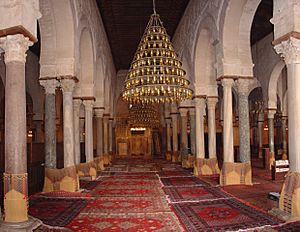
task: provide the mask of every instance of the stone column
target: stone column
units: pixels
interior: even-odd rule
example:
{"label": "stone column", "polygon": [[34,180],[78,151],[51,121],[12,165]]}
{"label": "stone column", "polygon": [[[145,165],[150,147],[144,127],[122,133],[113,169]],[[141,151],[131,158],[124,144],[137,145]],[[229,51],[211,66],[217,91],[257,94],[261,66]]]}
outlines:
{"label": "stone column", "polygon": [[195,120],[196,120],[195,116],[196,112],[195,114],[195,108],[190,108],[189,112],[190,120],[190,136],[191,154],[194,155],[196,154],[196,131],[195,126],[196,128],[196,124]]}
{"label": "stone column", "polygon": [[75,165],[74,144],[74,133],[73,112],[73,92],[75,85],[75,80],[71,78],[65,78],[61,80],[61,85],[63,93],[63,113],[64,141],[64,167],[70,167]]}
{"label": "stone column", "polygon": [[113,150],[113,138],[114,140],[113,135],[113,120],[114,120],[113,118],[109,118],[109,154],[111,154],[112,156]]}
{"label": "stone column", "polygon": [[263,130],[264,116],[264,112],[259,112],[258,119],[258,131],[259,147],[259,158],[262,158],[262,154],[263,142],[262,134]]}
{"label": "stone column", "polygon": [[239,130],[240,152],[240,159],[241,163],[250,162],[251,157],[250,156],[250,135],[249,108],[249,104],[248,99],[249,89],[250,79],[238,79],[237,83],[238,87],[238,97],[239,97],[238,101],[239,117]]}
{"label": "stone column", "polygon": [[83,100],[83,104],[85,108],[85,149],[86,163],[93,161],[94,157],[93,156],[93,106],[94,100]]}
{"label": "stone column", "polygon": [[48,80],[40,80],[40,84],[44,87],[45,91],[45,166],[48,168],[56,168],[56,118],[55,97],[55,91],[58,86],[59,86],[59,82],[55,79],[50,79]]}
{"label": "stone column", "polygon": [[26,124],[26,98],[25,75],[26,52],[32,44],[29,39],[20,34],[9,35],[0,39],[0,47],[5,51],[4,58],[6,66],[5,100],[5,171],[3,179],[4,185],[4,199],[5,221],[14,223],[19,222],[24,222],[28,220],[27,207],[27,173]]}
{"label": "stone column", "polygon": [[80,143],[84,143],[85,141],[85,131],[84,133],[85,129],[85,118],[83,117],[79,117],[79,133]]}
{"label": "stone column", "polygon": [[104,155],[107,155],[108,153],[109,146],[108,145],[109,141],[108,140],[108,130],[109,116],[105,115],[103,119],[103,129],[104,145]]}
{"label": "stone column", "polygon": [[95,114],[97,122],[97,157],[102,157],[103,155],[103,118],[104,108],[95,108]]}
{"label": "stone column", "polygon": [[73,101],[73,105],[74,129],[74,145],[75,163],[76,165],[80,164],[81,160],[80,140],[80,109],[82,102],[82,100],[80,99],[74,99]]}
{"label": "stone column", "polygon": [[287,120],[287,116],[282,116],[282,137],[283,149],[282,158],[283,160],[287,160],[287,147],[286,132]]}
{"label": "stone column", "polygon": [[205,106],[205,97],[195,98],[196,104],[195,103],[196,117],[196,153],[197,159],[201,158],[204,159],[205,157],[204,137],[204,124]]}
{"label": "stone column", "polygon": [[233,163],[234,161],[233,137],[232,108],[232,86],[234,82],[233,79],[232,79],[224,78],[226,79],[222,79],[223,93],[223,116],[224,114],[223,121],[223,142],[224,158],[224,162],[229,162]]}
{"label": "stone column", "polygon": [[177,113],[171,113],[172,123],[172,139],[173,147],[172,162],[177,162],[179,157],[178,150],[178,128]]}
{"label": "stone column", "polygon": [[272,163],[275,159],[274,139],[274,116],[276,112],[276,109],[268,109],[268,136],[269,144],[270,154],[268,167],[271,169],[271,165]]}
{"label": "stone column", "polygon": [[215,114],[216,104],[218,101],[218,97],[207,97],[208,118],[208,131],[209,149],[209,158],[217,158],[216,151],[216,131]]}
{"label": "stone column", "polygon": [[188,109],[184,108],[179,108],[179,110],[181,118],[181,151],[185,151],[185,149],[187,154],[188,145],[188,141],[187,126],[187,117]]}
{"label": "stone column", "polygon": [[167,160],[171,160],[172,159],[171,150],[172,150],[171,145],[171,118],[167,117],[169,118],[165,118],[166,126],[166,137],[167,145],[166,158]]}

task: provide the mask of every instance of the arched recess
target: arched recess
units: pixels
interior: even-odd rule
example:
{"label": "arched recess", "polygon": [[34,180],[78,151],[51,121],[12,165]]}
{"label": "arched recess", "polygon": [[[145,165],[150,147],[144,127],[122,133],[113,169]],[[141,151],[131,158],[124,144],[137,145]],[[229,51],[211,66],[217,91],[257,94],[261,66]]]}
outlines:
{"label": "arched recess", "polygon": [[223,59],[222,66],[219,71],[218,76],[230,76],[234,75],[239,76],[253,76],[253,64],[251,54],[250,38],[251,28],[252,22],[256,11],[259,4],[260,4],[261,0],[229,0],[226,10],[224,18],[224,25],[220,25],[223,27],[222,36],[222,48]]}
{"label": "arched recess", "polygon": [[92,39],[90,31],[86,28],[84,28],[81,32],[79,46],[79,63],[80,67],[79,71],[79,75],[77,76],[79,80],[78,84],[77,84],[74,96],[93,96],[94,98],[94,56]]}
{"label": "arched recess", "polygon": [[277,108],[277,86],[278,80],[281,75],[282,71],[285,66],[284,60],[283,62],[282,60],[278,62],[274,67],[269,80],[268,91],[268,108]]}
{"label": "arched recess", "polygon": [[109,114],[111,111],[110,107],[111,103],[110,100],[111,102],[110,96],[111,98],[110,90],[111,92],[111,82],[110,77],[106,75],[104,83],[104,88],[105,86],[104,93],[104,101],[105,113]]}
{"label": "arched recess", "polygon": [[52,0],[40,0],[40,9],[43,16],[39,19],[39,23],[41,36],[40,77],[55,77],[68,75],[75,76],[74,62],[75,58],[74,53],[74,28],[75,24],[73,16],[72,11],[71,1],[66,0],[62,1]]}
{"label": "arched recess", "polygon": [[[195,77],[195,95],[211,95],[209,96],[217,95],[216,80],[216,71],[215,66],[216,60],[215,53],[215,49],[213,45],[213,39],[210,30],[206,28],[202,28],[200,31],[197,42],[196,47],[194,59]],[[213,85],[215,88],[214,93],[210,93],[209,89],[210,90]]]}
{"label": "arched recess", "polygon": [[103,61],[99,56],[96,61],[96,66],[95,91],[95,99],[96,97],[95,107],[104,107],[104,79],[105,77],[104,72],[104,68]]}

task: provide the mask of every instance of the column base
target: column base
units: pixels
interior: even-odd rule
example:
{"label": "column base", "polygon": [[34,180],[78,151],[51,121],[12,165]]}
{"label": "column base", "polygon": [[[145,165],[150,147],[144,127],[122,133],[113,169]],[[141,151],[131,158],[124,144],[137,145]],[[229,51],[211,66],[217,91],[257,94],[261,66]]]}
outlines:
{"label": "column base", "polygon": [[181,162],[181,157],[179,152],[177,151],[173,151],[172,156],[172,162]]}
{"label": "column base", "polygon": [[94,158],[94,163],[95,161],[97,171],[101,171],[105,170],[103,157],[101,156],[97,156],[99,157]]}
{"label": "column base", "polygon": [[223,165],[220,175],[220,184],[221,186],[232,185],[253,185],[252,180],[252,175],[251,164],[250,162],[244,163],[238,163],[224,162]]}
{"label": "column base", "polygon": [[86,163],[81,163],[77,165],[76,164],[77,173],[79,177],[91,177],[92,180],[95,180],[97,175],[97,166],[95,162],[93,161]]}
{"label": "column base", "polygon": [[197,158],[197,159],[194,166],[194,175],[198,176],[199,175],[215,175],[220,174],[220,170],[218,164],[218,160],[215,158],[208,159],[202,158]]}
{"label": "column base", "polygon": [[61,190],[70,192],[74,192],[78,190],[78,185],[79,187],[78,181],[78,177],[75,166],[71,166],[73,167],[67,167],[62,169],[58,169],[46,168],[45,171],[45,178],[43,191],[46,192],[56,191]]}
{"label": "column base", "polygon": [[41,221],[37,219],[30,216],[29,216],[27,221],[18,223],[14,223],[2,221],[0,221],[0,231],[3,232],[25,232],[32,231],[40,226],[42,223]]}
{"label": "column base", "polygon": [[171,161],[172,159],[172,152],[171,151],[167,151],[166,154],[166,159],[167,161]]}
{"label": "column base", "polygon": [[291,218],[300,217],[300,173],[298,172],[288,172],[285,179],[281,192],[280,198],[279,201],[279,209],[291,215]]}
{"label": "column base", "polygon": [[182,167],[185,168],[193,168],[195,163],[195,155],[188,154],[188,156],[186,156],[182,157]]}

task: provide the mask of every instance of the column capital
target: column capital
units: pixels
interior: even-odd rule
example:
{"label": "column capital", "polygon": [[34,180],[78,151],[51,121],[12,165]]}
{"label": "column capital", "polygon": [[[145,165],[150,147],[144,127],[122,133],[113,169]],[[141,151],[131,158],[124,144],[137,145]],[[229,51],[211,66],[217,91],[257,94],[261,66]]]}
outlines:
{"label": "column capital", "polygon": [[71,78],[67,78],[69,79],[63,79],[60,81],[62,90],[63,90],[63,93],[68,92],[73,92],[73,91],[75,87],[75,80]]}
{"label": "column capital", "polygon": [[196,112],[195,111],[195,107],[191,108],[189,108],[189,112],[190,116],[195,116]]}
{"label": "column capital", "polygon": [[222,80],[221,78],[221,83],[224,88],[227,87],[228,88],[232,88],[232,87],[234,83],[234,79],[230,78],[223,78]]}
{"label": "column capital", "polygon": [[252,80],[250,79],[238,79],[236,82],[238,89],[238,93],[241,93],[249,95],[248,94],[250,89],[250,85]]}
{"label": "column capital", "polygon": [[218,97],[207,97],[207,108],[213,110],[215,110],[216,105],[218,101]]}
{"label": "column capital", "polygon": [[93,110],[94,100],[83,100],[83,104],[85,107],[86,112],[88,109],[88,111],[92,111]]}
{"label": "column capital", "polygon": [[205,109],[205,100],[207,99],[203,98],[195,98],[195,108],[198,109],[196,108]]}
{"label": "column capital", "polygon": [[167,118],[165,118],[166,125],[167,124],[171,124],[171,118],[169,117]]}
{"label": "column capital", "polygon": [[275,51],[279,54],[284,58],[286,64],[300,63],[300,39],[295,38],[293,37],[288,38],[290,39],[281,42],[281,43],[274,46]]}
{"label": "column capital", "polygon": [[48,94],[55,94],[55,92],[56,88],[60,86],[59,80],[58,82],[56,79],[49,79],[47,80],[39,80],[40,85],[45,89],[45,93]]}
{"label": "column capital", "polygon": [[80,111],[80,107],[82,103],[82,100],[77,98],[74,99],[73,97],[73,107],[74,111],[78,111],[79,112]]}
{"label": "column capital", "polygon": [[276,109],[268,109],[268,118],[274,118],[275,112],[276,114]]}
{"label": "column capital", "polygon": [[187,109],[189,108],[179,108],[180,116],[182,117],[186,117],[189,110]]}
{"label": "column capital", "polygon": [[4,56],[5,58],[5,63],[16,61],[24,63],[26,62],[26,56],[27,56],[26,52],[30,46],[34,45],[33,44],[29,39],[28,37],[23,37],[25,36],[21,34],[17,34],[15,35],[7,35],[6,37],[0,38],[0,46],[5,52]]}
{"label": "column capital", "polygon": [[102,108],[94,108],[95,116],[95,117],[99,118],[103,118],[104,111],[104,107]]}

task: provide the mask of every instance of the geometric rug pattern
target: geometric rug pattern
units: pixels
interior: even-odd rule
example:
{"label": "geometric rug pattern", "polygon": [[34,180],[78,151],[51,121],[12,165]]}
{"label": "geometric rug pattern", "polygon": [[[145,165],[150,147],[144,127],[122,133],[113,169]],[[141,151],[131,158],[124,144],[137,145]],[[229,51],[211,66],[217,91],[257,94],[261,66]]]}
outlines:
{"label": "geometric rug pattern", "polygon": [[178,177],[162,178],[160,179],[164,187],[168,187],[185,186],[200,186],[209,185],[204,181],[203,181],[196,177],[192,176],[188,176],[186,177]]}

